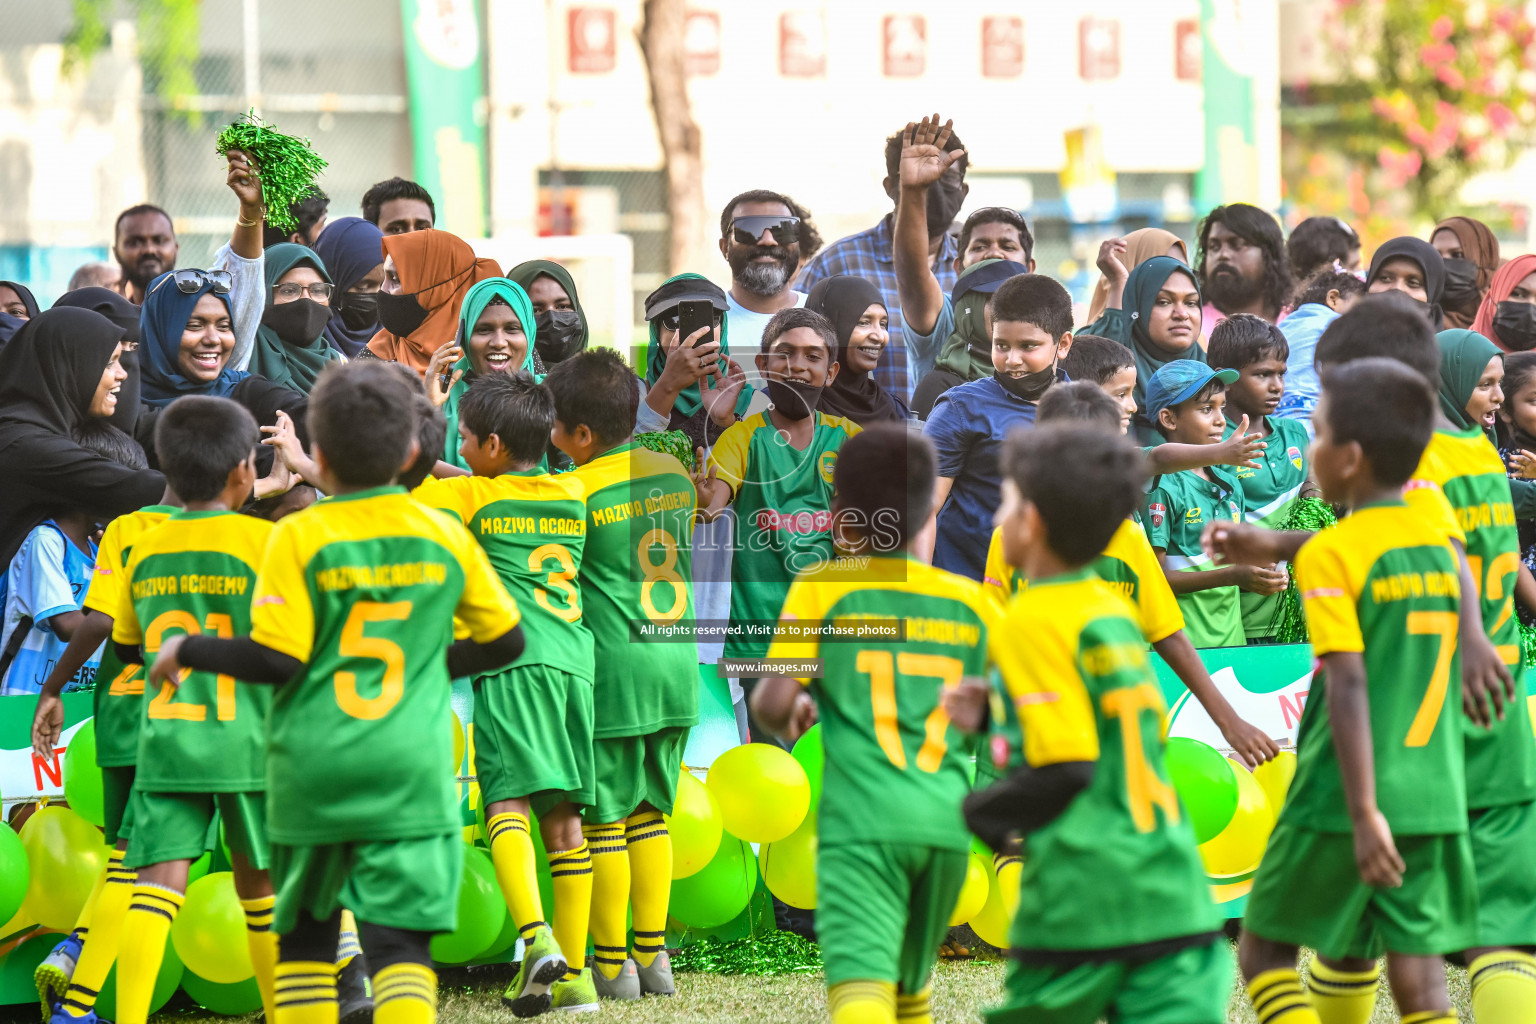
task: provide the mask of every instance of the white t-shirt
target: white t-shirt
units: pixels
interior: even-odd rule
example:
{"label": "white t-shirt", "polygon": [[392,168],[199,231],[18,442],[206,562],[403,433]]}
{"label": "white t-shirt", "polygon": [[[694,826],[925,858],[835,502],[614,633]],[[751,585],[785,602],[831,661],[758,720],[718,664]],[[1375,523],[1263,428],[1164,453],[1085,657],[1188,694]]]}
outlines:
{"label": "white t-shirt", "polygon": [[[748,384],[761,392],[763,388],[763,380],[756,367],[755,356],[760,352],[762,335],[773,314],[756,312],[741,306],[727,290],[729,313],[727,334],[731,356],[746,372]],[[794,307],[804,307],[807,297],[807,293],[791,291]]]}

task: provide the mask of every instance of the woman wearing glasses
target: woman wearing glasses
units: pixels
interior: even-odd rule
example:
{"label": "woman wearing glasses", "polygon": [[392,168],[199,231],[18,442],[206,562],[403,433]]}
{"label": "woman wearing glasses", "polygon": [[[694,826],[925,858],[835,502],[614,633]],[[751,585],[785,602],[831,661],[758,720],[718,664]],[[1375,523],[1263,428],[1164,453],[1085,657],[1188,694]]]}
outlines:
{"label": "woman wearing glasses", "polygon": [[327,363],[344,358],[324,334],[331,317],[334,286],[319,256],[307,247],[292,243],[281,243],[266,249],[264,274],[267,290],[264,308],[250,369],[274,383],[307,394]]}

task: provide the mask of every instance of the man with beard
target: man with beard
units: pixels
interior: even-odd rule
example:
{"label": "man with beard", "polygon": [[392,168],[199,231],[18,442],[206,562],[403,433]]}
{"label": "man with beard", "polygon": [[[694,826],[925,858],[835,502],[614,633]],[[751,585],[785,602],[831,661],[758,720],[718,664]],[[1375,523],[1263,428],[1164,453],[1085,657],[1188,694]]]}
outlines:
{"label": "man with beard", "polygon": [[122,273],[119,289],[123,295],[136,304],[142,305],[146,289],[151,281],[160,274],[175,268],[179,247],[170,216],[162,209],[151,204],[139,204],[119,213],[115,226],[113,253]]}
{"label": "man with beard", "polygon": [[1247,312],[1275,324],[1286,309],[1293,286],[1280,225],[1268,212],[1249,204],[1235,203],[1214,208],[1201,225],[1195,270],[1201,291],[1207,301],[1203,323],[1207,335],[1224,317]]}
{"label": "man with beard", "polygon": [[733,198],[722,211],[720,249],[731,268],[732,284],[727,294],[731,340],[742,351],[758,348],[766,323],[781,309],[805,305],[807,293],[790,288],[802,258],[801,233],[808,225],[808,213],[786,196],[767,190],[751,190]]}
{"label": "man with beard", "polygon": [[[903,330],[900,295],[895,266],[895,209],[872,228],[834,242],[806,266],[796,286],[807,293],[823,278],[846,274],[865,278],[879,289],[889,316],[889,340],[873,376],[886,391],[910,406],[916,381],[910,371]],[[960,250],[949,232],[969,190],[964,180],[969,158],[964,154],[946,168],[937,182],[928,188],[926,213],[929,264],[943,294],[953,290],[957,274],[954,264]],[[886,138],[884,190],[894,206],[900,197],[900,162],[905,128]],[[941,148],[946,152],[965,150],[959,136],[950,134]]]}

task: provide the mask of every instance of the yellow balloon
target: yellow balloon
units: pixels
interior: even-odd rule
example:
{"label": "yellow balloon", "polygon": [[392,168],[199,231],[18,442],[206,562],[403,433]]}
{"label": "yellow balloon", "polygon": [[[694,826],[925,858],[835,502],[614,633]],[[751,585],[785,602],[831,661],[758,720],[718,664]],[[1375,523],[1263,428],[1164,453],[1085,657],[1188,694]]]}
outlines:
{"label": "yellow balloon", "polygon": [[722,834],[721,816],[714,798],[705,785],[685,769],[680,775],[672,814],[666,817],[673,852],[671,877],[675,880],[691,876],[702,870],[713,859],[720,845]]}
{"label": "yellow balloon", "polygon": [[788,837],[802,824],[809,808],[810,786],[804,769],[787,750],[762,743],[750,743],[727,750],[716,759],[707,774],[706,785],[719,806],[723,828],[733,836],[754,843],[769,843]]}
{"label": "yellow balloon", "polygon": [[990,889],[985,859],[978,854],[971,853],[968,858],[966,876],[954,910],[948,923],[952,927],[965,923],[979,914],[985,906]]}
{"label": "yellow balloon", "polygon": [[246,935],[245,916],[235,889],[233,873],[216,871],[188,885],[183,906],[171,927],[171,940],[181,961],[198,976],[220,984],[235,984],[253,976],[254,968]]}
{"label": "yellow balloon", "polygon": [[31,876],[26,898],[19,913],[49,928],[66,931],[73,927],[98,878],[105,869],[106,855],[100,830],[66,807],[51,805],[36,811],[22,827],[19,836],[27,853]]}
{"label": "yellow balloon", "polygon": [[450,710],[452,722],[453,754],[453,770],[455,775],[459,774],[463,766],[466,747],[465,731],[460,719],[454,711]]}
{"label": "yellow balloon", "polygon": [[769,891],[785,904],[801,909],[812,910],[816,908],[816,866],[817,846],[816,817],[814,813],[809,815],[796,831],[786,838],[761,846],[759,853],[760,870]]}
{"label": "yellow balloon", "polygon": [[[981,911],[970,919],[969,925],[983,941],[1004,950],[1009,949],[1008,934],[1012,919],[997,877],[989,860],[987,869],[988,891],[986,900]],[[1015,894],[1014,904],[1018,900]]]}
{"label": "yellow balloon", "polygon": [[1234,762],[1234,769],[1239,793],[1238,806],[1232,820],[1222,832],[1198,848],[1208,875],[1218,877],[1239,875],[1253,871],[1258,866],[1274,824],[1274,816],[1264,791],[1251,773]]}
{"label": "yellow balloon", "polygon": [[1277,818],[1296,771],[1297,761],[1295,752],[1286,750],[1281,752],[1273,759],[1258,766],[1253,772],[1253,776],[1265,793],[1272,811]]}

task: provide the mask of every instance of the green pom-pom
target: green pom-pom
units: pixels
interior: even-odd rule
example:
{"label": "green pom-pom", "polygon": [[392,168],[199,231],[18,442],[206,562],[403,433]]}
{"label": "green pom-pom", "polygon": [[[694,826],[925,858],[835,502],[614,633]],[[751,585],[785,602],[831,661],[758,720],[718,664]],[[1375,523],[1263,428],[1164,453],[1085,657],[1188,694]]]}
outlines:
{"label": "green pom-pom", "polygon": [[695,472],[695,450],[687,434],[678,430],[643,433],[635,436],[635,440],[640,446],[659,453],[671,455],[679,460],[690,473]]}
{"label": "green pom-pom", "polygon": [[1524,665],[1529,666],[1536,666],[1536,627],[1520,624],[1519,629]]}
{"label": "green pom-pom", "polygon": [[[1287,589],[1282,594],[1275,618],[1271,625],[1271,633],[1277,643],[1289,644],[1308,642],[1308,634],[1299,589],[1293,572]],[[1292,504],[1288,518],[1281,528],[1288,531],[1303,531],[1316,532],[1336,525],[1337,519],[1331,506],[1319,497],[1299,498]]]}
{"label": "green pom-pom", "polygon": [[267,223],[284,232],[298,231],[298,225],[290,213],[291,206],[309,197],[316,191],[315,180],[328,163],[314,151],[309,140],[281,134],[251,111],[222,130],[216,139],[216,150],[221,157],[231,150],[242,150],[250,156],[259,169]]}

